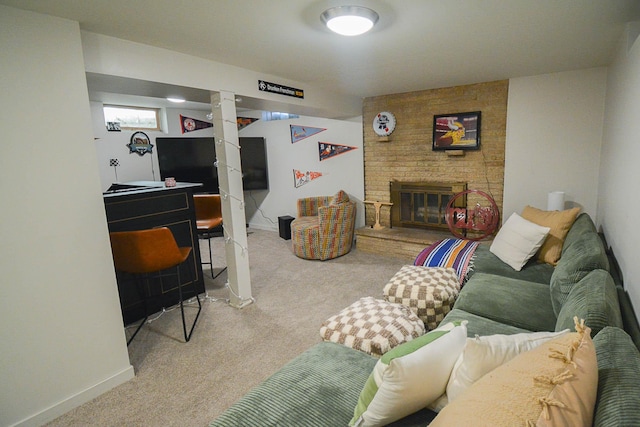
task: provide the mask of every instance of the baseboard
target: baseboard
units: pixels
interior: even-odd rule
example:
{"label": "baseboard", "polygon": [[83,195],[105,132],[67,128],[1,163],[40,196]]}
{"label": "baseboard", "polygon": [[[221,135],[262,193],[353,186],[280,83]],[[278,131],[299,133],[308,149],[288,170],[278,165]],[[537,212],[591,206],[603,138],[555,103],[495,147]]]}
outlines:
{"label": "baseboard", "polygon": [[13,425],[23,427],[40,426],[59,417],[69,411],[93,399],[117,386],[126,382],[135,377],[134,367],[130,365],[121,371],[95,385],[88,388],[60,402]]}
{"label": "baseboard", "polygon": [[277,232],[279,230],[278,229],[277,225],[269,225],[258,223],[251,223],[251,221],[248,225],[249,228],[257,229],[262,230],[269,231],[273,231]]}

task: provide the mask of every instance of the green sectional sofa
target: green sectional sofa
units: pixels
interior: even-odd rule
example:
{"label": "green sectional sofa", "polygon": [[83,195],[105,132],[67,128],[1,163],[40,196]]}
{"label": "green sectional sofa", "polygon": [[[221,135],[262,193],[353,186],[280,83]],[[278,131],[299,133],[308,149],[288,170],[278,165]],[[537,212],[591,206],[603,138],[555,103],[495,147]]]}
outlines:
{"label": "green sectional sofa", "polygon": [[[640,354],[637,347],[638,325],[623,288],[609,271],[615,262],[589,216],[583,213],[576,218],[563,243],[561,257],[556,267],[531,261],[519,272],[504,263],[489,250],[490,243],[479,245],[474,258],[474,267],[453,308],[442,322],[467,320],[467,337],[547,331],[559,331],[574,328],[574,316],[583,319],[590,328],[596,352],[598,369],[598,387],[593,426],[623,426],[640,425]],[[361,391],[378,359],[360,351],[330,342],[321,342],[299,356],[250,392],[211,423],[211,427],[258,426],[346,426],[350,421]],[[434,411],[424,409],[388,425],[395,426],[426,426],[438,415]]]}

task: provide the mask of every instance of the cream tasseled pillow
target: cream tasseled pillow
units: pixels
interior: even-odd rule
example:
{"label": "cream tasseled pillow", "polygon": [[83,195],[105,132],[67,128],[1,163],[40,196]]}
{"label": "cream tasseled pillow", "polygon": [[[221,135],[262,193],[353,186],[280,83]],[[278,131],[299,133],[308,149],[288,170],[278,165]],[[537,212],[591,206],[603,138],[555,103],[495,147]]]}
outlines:
{"label": "cream tasseled pillow", "polygon": [[580,211],[579,207],[574,208],[562,211],[544,211],[527,205],[520,216],[525,219],[541,226],[550,228],[549,234],[544,242],[538,252],[538,260],[555,266],[560,258],[564,240],[568,232]]}
{"label": "cream tasseled pillow", "polygon": [[430,425],[430,427],[471,426],[477,427],[488,426],[591,426],[592,422],[597,392],[598,375],[596,355],[589,328],[575,318],[577,332],[565,334],[547,342],[534,349],[523,353],[483,377],[462,393],[460,397],[445,407]]}

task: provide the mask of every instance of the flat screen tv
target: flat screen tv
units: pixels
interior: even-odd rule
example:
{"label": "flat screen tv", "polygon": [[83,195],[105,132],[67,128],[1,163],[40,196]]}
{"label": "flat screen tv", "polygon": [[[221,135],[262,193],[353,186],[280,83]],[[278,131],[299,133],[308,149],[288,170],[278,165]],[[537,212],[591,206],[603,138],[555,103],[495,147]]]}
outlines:
{"label": "flat screen tv", "polygon": [[[175,177],[177,181],[201,183],[204,185],[195,192],[219,193],[219,184],[216,165],[215,143],[213,137],[164,137],[155,139],[161,177],[162,181],[167,177]],[[265,139],[261,137],[239,137],[243,186],[244,190],[261,190],[268,189],[268,174]]]}

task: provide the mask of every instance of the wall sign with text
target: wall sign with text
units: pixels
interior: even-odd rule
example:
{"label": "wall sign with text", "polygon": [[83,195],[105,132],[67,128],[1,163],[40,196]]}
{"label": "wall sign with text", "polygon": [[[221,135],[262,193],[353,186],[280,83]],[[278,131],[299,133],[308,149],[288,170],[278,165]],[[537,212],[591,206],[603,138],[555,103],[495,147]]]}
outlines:
{"label": "wall sign with text", "polygon": [[304,91],[301,89],[294,88],[273,83],[267,82],[263,80],[258,80],[258,87],[261,92],[262,91],[273,93],[304,99]]}

